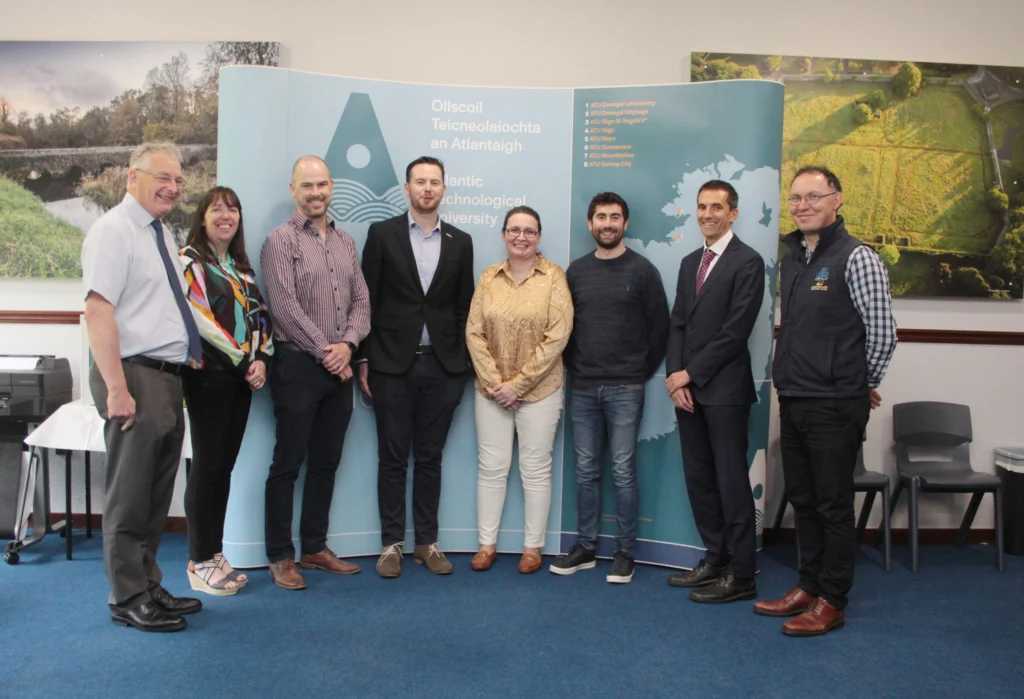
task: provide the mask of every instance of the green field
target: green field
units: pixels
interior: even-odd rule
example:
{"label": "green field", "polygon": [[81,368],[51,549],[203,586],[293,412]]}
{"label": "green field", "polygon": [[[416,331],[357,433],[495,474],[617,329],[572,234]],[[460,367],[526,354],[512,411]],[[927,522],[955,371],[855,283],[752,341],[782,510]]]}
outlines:
{"label": "green field", "polygon": [[70,278],[81,277],[80,256],[83,234],[78,228],[55,217],[45,209],[41,200],[11,180],[0,177],[0,277],[59,277]]}
{"label": "green field", "polygon": [[[1002,105],[994,109],[991,114],[991,124],[997,148],[1002,148],[1007,133],[1010,129],[1024,125],[1024,102],[1018,101]],[[1011,143],[1011,156],[1009,166],[1004,162],[1003,174],[1008,193],[1014,188],[1013,182],[1005,181],[1009,177],[1018,181],[1016,188],[1017,193],[1024,191],[1024,161],[1024,132],[1018,132]]]}
{"label": "green field", "polygon": [[[903,293],[932,293],[933,257],[945,253],[956,256],[984,255],[991,249],[1003,219],[989,209],[984,196],[993,179],[984,124],[972,109],[973,101],[962,86],[924,87],[916,98],[891,101],[884,111],[863,126],[855,123],[852,105],[877,88],[888,93],[888,85],[846,81],[838,83],[790,81],[786,85],[783,161],[783,195],[796,169],[807,164],[825,164],[836,172],[843,184],[845,202],[841,211],[852,233],[873,244],[896,244],[903,254],[893,273],[893,281]],[[783,234],[794,228],[785,205],[780,223]],[[1007,115],[1007,123],[1023,123],[1021,116]]]}

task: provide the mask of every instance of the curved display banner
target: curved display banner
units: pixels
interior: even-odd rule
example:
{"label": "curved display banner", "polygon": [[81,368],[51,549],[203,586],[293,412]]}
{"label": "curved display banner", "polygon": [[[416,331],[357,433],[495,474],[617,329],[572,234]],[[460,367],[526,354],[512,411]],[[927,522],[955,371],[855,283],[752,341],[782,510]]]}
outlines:
{"label": "curved display banner", "polygon": [[[243,203],[248,253],[257,269],[262,242],[295,208],[287,190],[293,163],[300,155],[317,154],[327,161],[335,184],[330,214],[362,247],[369,224],[403,213],[408,208],[403,188],[406,164],[424,154],[445,162],[447,190],[440,208],[441,218],[473,235],[475,275],[506,257],[500,231],[505,211],[523,203],[541,213],[544,235],[540,250],[561,267],[595,248],[586,224],[586,206],[597,191],[616,191],[630,203],[630,220],[626,243],[658,265],[671,303],[680,261],[703,241],[694,214],[697,189],[706,179],[728,179],[740,193],[740,217],[733,229],[767,260],[767,292],[750,345],[760,401],[751,412],[750,463],[760,533],[764,501],[764,454],[768,439],[769,383],[778,247],[778,211],[784,88],[766,81],[577,90],[436,86],[339,77],[270,68],[234,67],[221,70],[217,182],[236,189]],[[674,411],[665,390],[663,367],[649,383],[638,454],[641,501],[637,562],[691,567],[703,551],[687,502]],[[332,504],[328,545],[341,556],[376,555],[381,551],[374,416],[367,398],[357,390]],[[238,567],[264,566],[264,487],[274,445],[274,419],[268,390],[254,398],[249,424],[234,473],[225,529],[224,554]],[[476,511],[477,463],[472,381],[468,383],[444,450],[439,543],[445,552],[478,550]],[[544,553],[564,552],[575,538],[575,459],[564,415],[555,442],[552,504]],[[524,511],[522,488],[514,456],[498,543],[499,551],[522,552]],[[604,481],[601,552],[615,530],[610,474]],[[304,471],[296,483],[294,535],[297,544]],[[412,549],[411,465],[406,549]]]}

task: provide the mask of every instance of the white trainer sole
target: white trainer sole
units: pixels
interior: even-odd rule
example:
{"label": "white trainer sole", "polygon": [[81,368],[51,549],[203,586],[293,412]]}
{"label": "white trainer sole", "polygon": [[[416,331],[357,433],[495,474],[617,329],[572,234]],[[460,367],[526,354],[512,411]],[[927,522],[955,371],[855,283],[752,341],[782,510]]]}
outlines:
{"label": "white trainer sole", "polygon": [[549,567],[549,571],[554,574],[561,575],[570,575],[581,570],[591,569],[596,567],[596,561],[589,561],[591,562],[582,563],[571,568],[559,568],[552,564]]}

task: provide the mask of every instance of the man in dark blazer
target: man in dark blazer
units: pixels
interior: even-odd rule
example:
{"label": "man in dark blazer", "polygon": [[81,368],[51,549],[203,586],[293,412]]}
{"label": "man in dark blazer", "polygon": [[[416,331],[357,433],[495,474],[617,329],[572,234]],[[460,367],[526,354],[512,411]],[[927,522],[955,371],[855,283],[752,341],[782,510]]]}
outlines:
{"label": "man in dark blazer", "polygon": [[763,301],[765,286],[765,263],[757,252],[736,237],[730,227],[738,215],[738,194],[728,182],[713,180],[704,184],[698,192],[697,215],[705,244],[682,260],[672,314],[666,363],[667,387],[676,409],[687,489],[697,528],[708,553],[692,571],[671,575],[668,582],[672,586],[694,588],[689,599],[705,603],[722,603],[755,598],[755,512],[747,461],[749,407],[757,401],[747,343]]}
{"label": "man in dark blazer", "polygon": [[410,446],[414,455],[413,516],[415,527],[414,560],[437,574],[449,574],[453,568],[438,545],[438,510],[441,487],[442,452],[455,411],[462,397],[469,363],[465,337],[465,327],[474,287],[472,237],[440,220],[437,210],[445,192],[443,163],[435,158],[423,156],[407,166],[405,190],[411,206],[405,214],[370,226],[363,252],[362,267],[370,295],[371,333],[360,348],[359,378],[362,389],[373,401],[378,437],[378,502],[381,521],[383,550],[376,567],[380,577],[392,578],[400,576],[406,521],[406,486]]}

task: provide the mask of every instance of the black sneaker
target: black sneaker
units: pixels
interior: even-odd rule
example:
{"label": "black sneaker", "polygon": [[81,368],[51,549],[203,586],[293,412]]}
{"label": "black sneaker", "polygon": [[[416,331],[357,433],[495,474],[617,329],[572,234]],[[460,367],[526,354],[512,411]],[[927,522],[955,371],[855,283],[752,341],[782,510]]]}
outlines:
{"label": "black sneaker", "polygon": [[617,551],[614,555],[611,571],[606,577],[607,583],[618,583],[622,584],[629,583],[633,576],[635,566],[633,556],[622,551]]}
{"label": "black sneaker", "polygon": [[570,575],[580,570],[590,569],[596,567],[596,555],[594,551],[587,549],[577,542],[566,555],[560,557],[553,563],[549,567],[550,572],[559,575]]}

